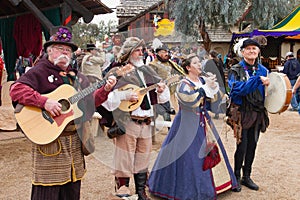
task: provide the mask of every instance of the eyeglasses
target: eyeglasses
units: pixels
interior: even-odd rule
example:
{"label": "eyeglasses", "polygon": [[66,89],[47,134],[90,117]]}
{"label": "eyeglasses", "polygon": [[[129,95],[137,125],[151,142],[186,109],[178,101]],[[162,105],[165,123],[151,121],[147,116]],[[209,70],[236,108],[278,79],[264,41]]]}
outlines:
{"label": "eyeglasses", "polygon": [[52,47],[56,49],[60,52],[64,52],[64,51],[68,53],[72,53],[72,49],[70,48],[65,48],[61,46],[54,46]]}

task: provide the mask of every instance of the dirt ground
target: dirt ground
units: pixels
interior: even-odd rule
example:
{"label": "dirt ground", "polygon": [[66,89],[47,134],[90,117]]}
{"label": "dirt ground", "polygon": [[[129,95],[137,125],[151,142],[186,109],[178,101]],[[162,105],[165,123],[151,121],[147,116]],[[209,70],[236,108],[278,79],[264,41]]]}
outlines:
{"label": "dirt ground", "polygon": [[[299,147],[300,141],[300,117],[297,112],[287,111],[279,115],[270,115],[271,124],[266,133],[261,134],[253,167],[252,178],[260,187],[259,191],[252,191],[244,187],[240,193],[226,192],[218,196],[218,199],[223,200],[255,199],[262,200],[268,199],[273,200],[300,200],[300,151]],[[31,158],[30,153],[31,143],[25,138],[20,138],[10,140],[0,141],[0,173],[2,177],[0,180],[0,199],[11,200],[9,199],[17,200],[30,199],[31,185]],[[111,141],[102,133],[97,138],[97,150],[93,155],[86,157],[87,169],[87,173],[82,182],[81,199],[86,200],[105,200],[110,199],[110,194],[114,192],[114,179],[110,172],[110,166],[112,159],[112,154],[113,150]],[[235,141],[230,130],[227,135],[221,118],[215,122],[219,128],[219,132],[228,154],[229,159],[233,164],[233,157],[235,146]],[[160,132],[155,135],[155,143],[153,147],[152,165],[155,159],[161,143],[166,135],[166,128],[163,128]],[[134,193],[134,186],[131,180],[130,188]],[[150,198],[158,200],[158,198],[152,197]]]}

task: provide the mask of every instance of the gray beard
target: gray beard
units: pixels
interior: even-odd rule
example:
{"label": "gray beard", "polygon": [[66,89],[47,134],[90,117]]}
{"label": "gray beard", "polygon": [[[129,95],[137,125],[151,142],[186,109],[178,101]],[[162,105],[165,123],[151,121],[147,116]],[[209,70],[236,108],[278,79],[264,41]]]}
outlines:
{"label": "gray beard", "polygon": [[140,67],[144,65],[143,59],[142,58],[138,60],[129,59],[130,63],[135,66],[138,67]]}

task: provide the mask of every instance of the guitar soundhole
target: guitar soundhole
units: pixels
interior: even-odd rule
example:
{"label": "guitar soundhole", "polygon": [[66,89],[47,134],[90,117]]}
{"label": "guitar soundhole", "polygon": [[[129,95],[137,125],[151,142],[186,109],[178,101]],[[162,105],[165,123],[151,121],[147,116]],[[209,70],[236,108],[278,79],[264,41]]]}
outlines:
{"label": "guitar soundhole", "polygon": [[70,105],[69,101],[66,100],[66,99],[63,99],[59,100],[59,102],[62,106],[62,112],[63,112],[67,111],[70,107]]}

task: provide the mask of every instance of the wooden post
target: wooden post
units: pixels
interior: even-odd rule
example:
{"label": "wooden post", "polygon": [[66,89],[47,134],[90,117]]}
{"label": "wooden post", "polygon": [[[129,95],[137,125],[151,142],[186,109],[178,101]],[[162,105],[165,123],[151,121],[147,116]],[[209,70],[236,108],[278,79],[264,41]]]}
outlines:
{"label": "wooden post", "polygon": [[23,1],[25,5],[29,10],[33,12],[33,13],[42,24],[47,30],[50,34],[50,35],[55,34],[52,32],[53,26],[53,24],[49,21],[47,17],[45,17],[43,13],[33,4],[31,0],[23,0]]}
{"label": "wooden post", "polygon": [[94,14],[85,7],[79,2],[76,0],[64,0],[72,9],[73,10],[78,13],[82,15],[83,17],[84,22],[87,23],[91,22],[94,16]]}

